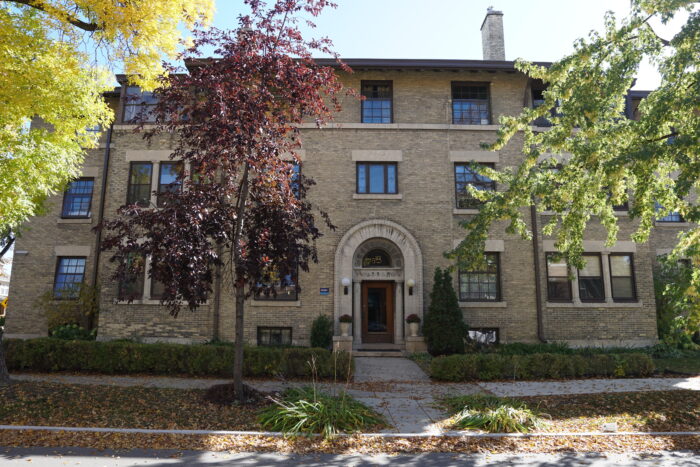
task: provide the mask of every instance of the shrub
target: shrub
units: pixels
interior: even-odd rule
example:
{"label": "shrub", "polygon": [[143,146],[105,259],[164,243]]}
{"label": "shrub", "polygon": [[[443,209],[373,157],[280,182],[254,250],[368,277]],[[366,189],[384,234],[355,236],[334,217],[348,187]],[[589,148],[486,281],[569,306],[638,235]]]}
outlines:
{"label": "shrub", "polygon": [[[103,342],[42,338],[28,340],[4,339],[8,370],[58,371],[89,371],[110,374],[146,373],[151,374],[231,377],[234,357],[234,347],[227,345],[192,345],[159,343],[146,344],[123,341]],[[314,354],[318,363],[318,378],[331,378],[337,375],[352,375],[353,361],[346,352],[333,353],[324,349],[310,349],[254,347],[246,347],[244,351],[244,376],[268,376],[303,377],[310,374],[305,369],[305,363]]]}
{"label": "shrub", "polygon": [[319,315],[312,323],[310,337],[311,347],[315,347],[328,349],[332,346],[333,328],[333,322],[327,315]]}
{"label": "shrub", "polygon": [[643,377],[651,375],[655,369],[653,361],[649,355],[642,353],[626,353],[622,354],[597,354],[588,356],[578,355],[549,354],[513,355],[485,354],[474,354],[443,356],[432,359],[430,367],[431,377],[439,380],[452,381],[487,381],[497,379],[512,380],[574,378],[586,376],[595,377]]}
{"label": "shrub", "polygon": [[321,434],[326,438],[332,438],[341,433],[349,433],[361,431],[367,431],[376,427],[385,425],[384,419],[378,414],[368,407],[342,392],[337,396],[328,395],[311,387],[289,389],[285,392],[280,400],[274,400],[275,404],[263,410],[259,416],[259,421],[263,428],[272,431],[277,431],[294,436],[302,434]]}
{"label": "shrub", "polygon": [[423,330],[429,353],[434,356],[464,353],[465,347],[465,341],[468,336],[468,328],[464,321],[452,283],[452,278],[447,269],[443,272],[440,268],[436,268],[434,278],[433,288],[430,295],[431,302],[427,313],[424,318]]}
{"label": "shrub", "polygon": [[49,329],[53,329],[61,326],[74,324],[88,329],[92,328],[96,318],[99,313],[99,304],[100,290],[99,285],[93,286],[83,283],[75,288],[76,298],[72,300],[55,300],[53,291],[48,291],[40,296],[35,302],[35,306],[44,313],[47,319]]}
{"label": "shrub", "polygon": [[480,394],[459,396],[443,399],[442,403],[450,413],[456,413],[451,421],[451,426],[460,429],[480,429],[493,433],[511,433],[515,432],[526,433],[532,429],[540,426],[541,422],[537,412],[529,408],[524,402],[512,399]]}
{"label": "shrub", "polygon": [[94,340],[96,336],[96,329],[89,331],[76,324],[67,324],[53,328],[49,333],[52,338],[68,340]]}

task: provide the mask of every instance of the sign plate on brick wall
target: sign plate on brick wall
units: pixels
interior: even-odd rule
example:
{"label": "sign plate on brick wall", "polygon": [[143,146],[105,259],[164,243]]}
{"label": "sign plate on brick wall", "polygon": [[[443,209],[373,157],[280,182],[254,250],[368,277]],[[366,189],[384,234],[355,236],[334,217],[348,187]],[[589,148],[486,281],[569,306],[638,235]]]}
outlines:
{"label": "sign plate on brick wall", "polygon": [[320,288],[320,295],[329,295],[330,291],[329,288]]}

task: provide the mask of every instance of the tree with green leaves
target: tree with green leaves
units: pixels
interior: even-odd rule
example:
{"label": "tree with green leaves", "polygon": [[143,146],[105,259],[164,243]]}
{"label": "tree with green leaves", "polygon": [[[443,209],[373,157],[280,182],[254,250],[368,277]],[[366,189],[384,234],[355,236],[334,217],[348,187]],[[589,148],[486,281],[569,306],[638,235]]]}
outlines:
{"label": "tree with green leaves", "polygon": [[[182,43],[181,24],[192,29],[211,20],[214,8],[213,0],[154,0],[147,2],[116,2],[112,0],[0,0],[0,149],[0,239],[11,238],[25,220],[43,212],[43,202],[47,196],[60,192],[69,181],[79,176],[85,149],[97,147],[99,132],[90,130],[109,127],[114,114],[103,98],[103,93],[113,88],[113,76],[109,67],[97,64],[101,54],[112,67],[122,65],[132,81],[146,89],[153,89],[165,72],[162,58],[175,59]],[[0,247],[0,258],[7,251]]]}
{"label": "tree with green leaves", "polygon": [[[531,238],[523,207],[535,206],[538,212],[549,211],[553,214],[543,228],[543,234],[554,236],[557,247],[574,267],[582,267],[583,240],[587,225],[598,221],[607,229],[607,244],[616,243],[619,229],[613,206],[629,202],[629,216],[639,222],[632,239],[637,242],[646,242],[657,217],[678,211],[690,223],[700,222],[700,208],[694,195],[700,180],[700,15],[696,2],[684,0],[632,0],[630,16],[618,22],[611,13],[607,13],[604,33],[591,32],[588,38],[577,40],[574,53],[546,68],[519,60],[518,69],[545,84],[544,104],[515,116],[502,117],[496,141],[486,147],[492,150],[501,149],[517,135],[522,142],[523,162],[512,170],[480,170],[506,189],[499,192],[472,191],[473,195],[484,202],[479,214],[462,224],[468,232],[460,245],[446,255],[462,266],[480,265],[485,241],[493,221],[507,221],[508,232]],[[632,119],[625,116],[627,98],[642,60],[649,60],[659,72],[662,82],[638,106],[638,118]],[[694,227],[683,233],[670,259],[675,261],[683,256],[700,260],[700,228]],[[659,37],[652,27],[654,21],[669,22],[674,16],[688,12],[689,17],[678,33],[669,40]],[[532,121],[543,117],[552,123],[546,130],[532,126]],[[695,268],[690,281],[700,284],[700,270]]]}
{"label": "tree with green leaves", "polygon": [[435,270],[433,288],[430,295],[430,303],[428,311],[424,319],[423,330],[429,353],[434,356],[464,353],[465,349],[465,341],[468,336],[468,328],[463,318],[456,293],[452,284],[452,277],[448,270],[442,270],[438,266]]}

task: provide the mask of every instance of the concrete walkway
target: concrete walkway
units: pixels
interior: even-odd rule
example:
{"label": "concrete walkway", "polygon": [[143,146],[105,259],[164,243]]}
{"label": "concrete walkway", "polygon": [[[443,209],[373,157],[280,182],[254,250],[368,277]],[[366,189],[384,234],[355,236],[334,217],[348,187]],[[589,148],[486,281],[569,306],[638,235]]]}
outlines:
{"label": "concrete walkway", "polygon": [[[439,434],[442,430],[435,424],[445,418],[445,414],[435,407],[435,401],[442,396],[453,394],[470,394],[483,392],[501,396],[525,396],[616,392],[675,390],[700,390],[700,377],[684,378],[604,379],[532,382],[433,383],[412,360],[400,358],[355,357],[356,373],[354,383],[317,383],[320,389],[332,394],[344,390],[354,397],[384,415],[393,428],[386,431],[397,433],[424,433]],[[198,378],[183,378],[148,376],[116,376],[19,373],[11,375],[13,379],[24,381],[42,381],[58,383],[122,386],[138,386],[186,389],[206,389],[212,385],[230,382],[230,380]],[[307,382],[272,380],[250,380],[246,382],[263,392],[278,392],[290,387],[311,384]]]}

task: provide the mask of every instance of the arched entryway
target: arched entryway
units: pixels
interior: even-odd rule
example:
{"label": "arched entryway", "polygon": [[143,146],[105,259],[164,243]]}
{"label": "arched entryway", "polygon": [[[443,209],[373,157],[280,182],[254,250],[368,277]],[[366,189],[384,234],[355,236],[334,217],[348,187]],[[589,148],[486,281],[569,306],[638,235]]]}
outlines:
{"label": "arched entryway", "polygon": [[357,348],[365,344],[390,344],[403,345],[406,337],[405,316],[413,314],[423,317],[422,294],[422,257],[417,241],[407,230],[398,224],[387,220],[371,220],[355,225],[346,232],[338,246],[335,259],[335,308],[334,313],[337,336],[339,316],[347,314],[353,316],[352,337],[353,347]]}

